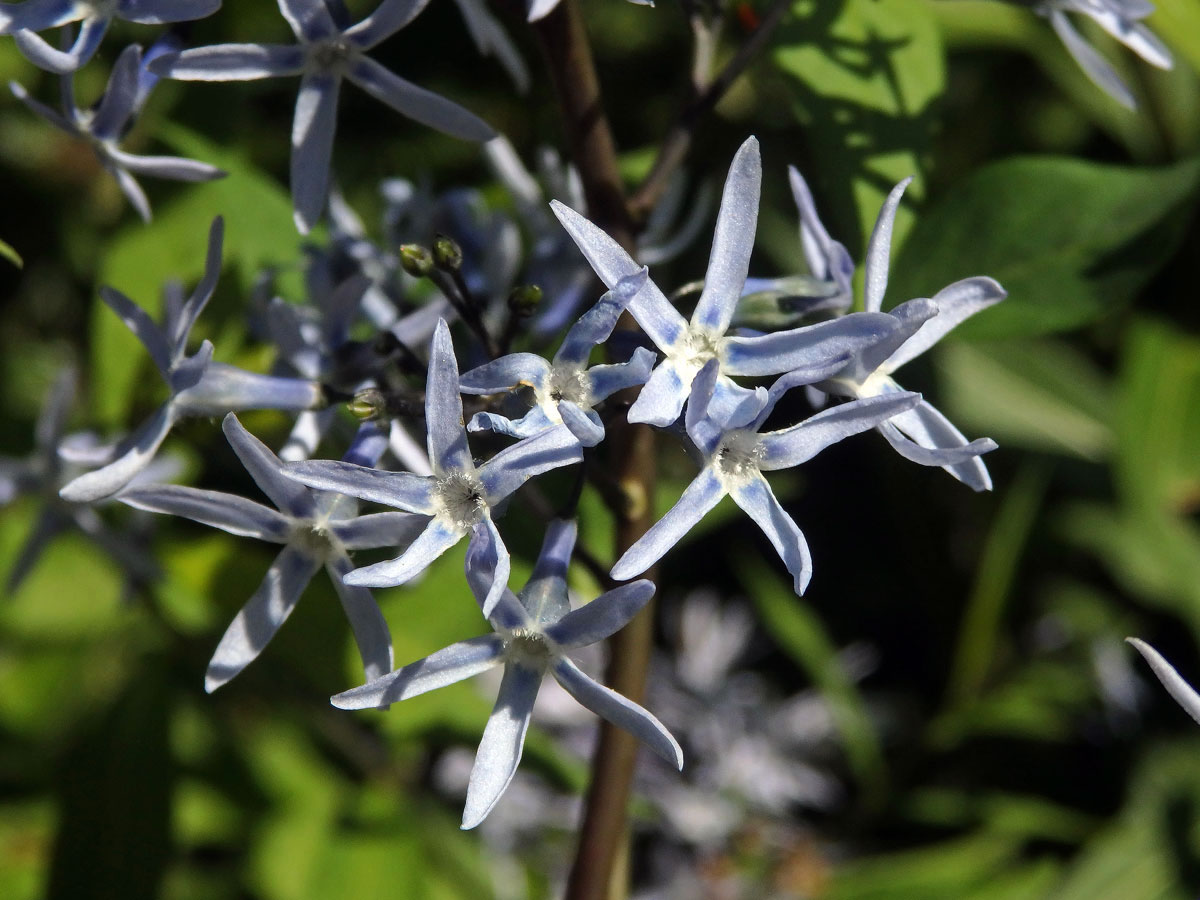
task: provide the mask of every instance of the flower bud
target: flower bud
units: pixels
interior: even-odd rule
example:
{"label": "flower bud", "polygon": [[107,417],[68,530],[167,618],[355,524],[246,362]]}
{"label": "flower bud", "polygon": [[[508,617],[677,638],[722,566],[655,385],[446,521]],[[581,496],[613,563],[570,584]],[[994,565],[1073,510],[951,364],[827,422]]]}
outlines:
{"label": "flower bud", "polygon": [[418,278],[427,277],[434,268],[434,257],[429,249],[417,244],[403,244],[399,249],[401,265],[408,274]]}
{"label": "flower bud", "polygon": [[348,404],[348,409],[352,415],[363,421],[370,421],[382,417],[386,410],[386,400],[381,391],[376,388],[366,388],[356,393],[353,399]]}
{"label": "flower bud", "polygon": [[534,314],[541,303],[543,296],[542,288],[534,283],[526,285],[519,285],[510,292],[507,299],[508,309],[517,317],[526,318]]}
{"label": "flower bud", "polygon": [[461,267],[463,259],[463,252],[459,244],[451,238],[445,235],[440,234],[435,237],[433,245],[433,262],[440,269],[451,272],[458,271]]}

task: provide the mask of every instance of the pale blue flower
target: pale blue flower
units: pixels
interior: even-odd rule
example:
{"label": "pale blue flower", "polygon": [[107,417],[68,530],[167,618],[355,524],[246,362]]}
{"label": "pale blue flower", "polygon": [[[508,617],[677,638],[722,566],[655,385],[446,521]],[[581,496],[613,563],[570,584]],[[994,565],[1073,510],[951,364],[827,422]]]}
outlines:
{"label": "pale blue flower", "polygon": [[[52,72],[63,73],[75,71],[93,56],[111,22],[118,19],[144,24],[161,24],[200,19],[212,14],[220,7],[220,0],[26,0],[21,3],[5,3],[0,6],[0,35],[12,35],[20,51],[35,65]],[[55,49],[33,32],[82,21],[79,35],[69,49],[62,51]]]}
{"label": "pale blue flower", "polygon": [[1130,109],[1136,109],[1136,102],[1132,92],[1111,66],[1073,26],[1067,14],[1072,13],[1086,16],[1151,65],[1168,71],[1174,64],[1170,51],[1153,33],[1140,22],[1154,11],[1154,5],[1146,0],[1043,0],[1034,6],[1035,12],[1049,19],[1052,26],[1072,56],[1091,80],[1120,104]]}
{"label": "pale blue flower", "polygon": [[1127,637],[1126,641],[1136,648],[1150,666],[1156,676],[1170,695],[1196,722],[1200,724],[1200,695],[1177,671],[1174,667],[1151,646],[1138,638]]}
{"label": "pale blue flower", "polygon": [[214,292],[221,267],[223,220],[218,216],[210,229],[204,275],[186,301],[179,293],[168,291],[164,323],[160,328],[140,306],[120,292],[108,287],[100,289],[101,298],[144,345],[170,390],[170,396],[154,415],[129,437],[114,447],[104,467],[75,478],[61,489],[60,495],[71,502],[90,502],[120,490],[149,463],[176,421],[191,416],[223,416],[226,412],[252,409],[305,410],[325,405],[321,385],[308,380],[262,375],[212,361],[213,345],[206,339],[195,354],[187,356],[187,341],[193,325]]}
{"label": "pale blue flower", "polygon": [[[593,680],[572,662],[567,652],[598,642],[619,630],[642,609],[654,592],[654,585],[646,579],[621,586],[572,611],[565,578],[577,531],[575,522],[559,520],[550,524],[531,578],[518,596],[504,585],[489,617],[494,634],[456,643],[370,683],[334,696],[332,704],[344,709],[375,708],[407,699],[503,665],[504,675],[493,711],[484,731],[469,782],[462,827],[474,828],[486,817],[507,788],[519,763],[532,710],[544,675],[549,672],[563,688],[587,708],[633,734],[676,768],[683,768],[682,750],[664,726],[645,709]],[[473,547],[467,560],[472,589],[481,605],[493,587],[478,575],[487,569],[486,560],[471,566]]]}
{"label": "pale blue flower", "polygon": [[[142,510],[184,517],[235,534],[284,545],[263,581],[226,630],[208,666],[204,687],[210,692],[232,679],[259,655],[289,615],[316,571],[324,566],[334,584],[354,634],[368,680],[392,670],[392,646],[387,624],[368,589],[343,584],[343,576],[353,568],[348,551],[407,545],[424,529],[424,517],[395,512],[357,516],[357,502],[339,494],[313,491],[282,475],[284,463],[241,425],[232,412],[225,417],[222,428],[236,454],[275,509],[236,495],[178,485],[128,488],[117,497],[121,502]],[[386,439],[367,424],[348,457],[369,465],[376,461],[386,447]]]}
{"label": "pale blue flower", "polygon": [[[22,495],[39,495],[42,504],[33,526],[18,551],[5,581],[5,593],[14,594],[32,569],[49,543],[64,530],[73,528],[83,533],[115,562],[131,585],[152,583],[160,576],[160,568],[141,536],[129,530],[114,532],[92,506],[64,501],[58,495],[59,490],[78,468],[61,452],[65,446],[92,445],[91,436],[64,436],[64,426],[76,393],[76,375],[72,368],[61,371],[50,390],[34,427],[35,447],[31,455],[23,459],[0,457],[0,509]],[[170,459],[144,469],[135,481],[154,481],[176,476],[181,468],[177,460]]]}
{"label": "pale blue flower", "polygon": [[345,577],[348,584],[383,588],[408,582],[470,532],[469,560],[485,566],[493,585],[481,602],[485,615],[491,614],[507,581],[510,565],[509,554],[494,523],[493,509],[534,475],[582,460],[581,445],[566,426],[560,425],[512,445],[477,467],[471,456],[464,425],[457,364],[447,323],[441,320],[433,337],[426,390],[426,419],[432,475],[385,471],[344,462],[306,461],[289,464],[284,474],[316,489],[336,491],[432,517],[423,533],[398,558],[354,570]]}
{"label": "pale blue flower", "polygon": [[[817,385],[822,391],[859,399],[894,394],[903,390],[892,377],[893,372],[928,349],[963,320],[1004,299],[1006,292],[996,281],[983,275],[960,280],[940,290],[931,300],[920,298],[904,302],[890,311],[900,326],[882,341],[856,353],[843,369]],[[880,432],[903,457],[919,464],[940,466],[975,490],[991,489],[991,478],[979,455],[997,447],[989,437],[970,442],[931,404],[923,400],[919,405],[878,426]],[[885,200],[869,241],[865,266],[865,310],[879,312],[887,285],[893,224],[899,202],[911,178],[898,183]]]}
{"label": "pale blue flower", "polygon": [[644,268],[636,275],[623,279],[569,330],[551,363],[534,353],[516,353],[491,361],[462,375],[461,391],[470,394],[496,394],[526,386],[532,389],[536,406],[520,419],[512,420],[494,413],[482,412],[473,417],[468,429],[474,431],[488,429],[517,437],[529,437],[560,424],[565,424],[585,448],[598,445],[604,436],[604,426],[594,407],[617,391],[645,383],[654,362],[653,352],[639,347],[628,362],[587,368],[592,349],[608,340],[619,318],[631,299],[644,285],[648,276]]}
{"label": "pale blue flower", "polygon": [[[629,303],[629,312],[664,355],[629,412],[629,421],[664,426],[676,421],[687,399],[694,377],[710,359],[719,361],[716,406],[727,411],[740,402],[745,393],[729,376],[758,376],[776,374],[834,359],[875,344],[898,327],[896,320],[877,311],[846,316],[828,322],[771,334],[744,337],[726,335],[744,285],[753,244],[761,183],[761,165],[757,141],[752,136],[737,151],[726,182],[703,289],[690,322],[682,317],[652,280]],[[551,203],[556,214],[604,283],[611,289],[623,278],[635,274],[640,268],[615,241],[583,217],[559,203]]]}
{"label": "pale blue flower", "polygon": [[172,156],[143,156],[125,152],[117,146],[128,130],[132,119],[140,110],[157,78],[146,71],[140,46],[130,44],[119,56],[114,66],[105,93],[93,109],[80,109],[75,102],[72,74],[61,75],[62,109],[61,114],[31,97],[22,85],[11,81],[9,86],[13,94],[34,112],[62,130],[89,143],[101,164],[117,181],[120,188],[144,221],[150,221],[151,215],[149,201],[134,176],[138,175],[193,182],[214,180],[227,174],[221,170],[203,162]]}
{"label": "pale blue flower", "polygon": [[835,442],[872,427],[918,404],[920,394],[898,393],[851,402],[827,409],[789,428],[765,433],[758,432],[781,396],[791,387],[817,380],[825,369],[819,366],[809,371],[797,370],[779,379],[770,391],[758,388],[729,413],[715,413],[709,408],[718,379],[718,363],[712,359],[697,376],[686,415],[686,431],[703,456],[704,466],[673,507],[624,553],[611,570],[612,578],[623,581],[644,572],[667,552],[728,493],[753,521],[764,531],[792,576],[797,594],[803,593],[811,576],[811,557],[803,534],[776,499],[763,473],[798,466]]}
{"label": "pale blue flower", "polygon": [[464,140],[485,141],[495,136],[492,128],[472,113],[454,103],[401,78],[365,54],[409,23],[424,7],[428,0],[385,0],[367,17],[346,29],[339,26],[322,0],[278,0],[280,10],[300,42],[295,45],[253,44],[223,44],[187,50],[158,59],[153,70],[163,76],[181,80],[238,81],[297,75],[302,76],[292,131],[291,183],[296,226],[305,234],[319,218],[327,198],[340,80],[348,79],[373,96],[409,118]]}

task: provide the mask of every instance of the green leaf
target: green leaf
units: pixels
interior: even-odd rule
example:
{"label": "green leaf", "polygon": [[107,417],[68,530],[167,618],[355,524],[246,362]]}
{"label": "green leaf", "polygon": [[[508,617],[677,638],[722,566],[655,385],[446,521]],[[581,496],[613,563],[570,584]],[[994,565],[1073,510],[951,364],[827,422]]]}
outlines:
{"label": "green leaf", "polygon": [[989,835],[977,835],[915,850],[877,856],[845,864],[835,870],[829,891],[821,896],[834,900],[961,900],[974,889],[985,887],[1018,857],[1019,843],[1010,839]]}
{"label": "green leaf", "polygon": [[13,247],[0,239],[0,256],[6,259],[18,268],[23,268],[23,261],[21,257]]}
{"label": "green leaf", "polygon": [[[786,79],[795,115],[812,144],[810,160],[794,160],[824,196],[832,196],[831,231],[854,249],[855,237],[849,223],[855,222],[863,247],[885,196],[898,181],[913,174],[919,177],[909,196],[919,198],[923,190],[920,177],[934,128],[933,105],[945,87],[945,66],[940,34],[930,7],[919,0],[848,0],[832,15],[828,4],[797,0],[792,9],[794,19],[780,28],[773,60]],[[911,214],[902,208],[897,220],[896,239],[898,244],[911,222]]]}
{"label": "green leaf", "polygon": [[940,379],[939,406],[945,408],[951,419],[968,433],[989,435],[1001,443],[1001,454],[1012,445],[1073,456],[1095,462],[1107,457],[1114,442],[1112,424],[1112,391],[1104,376],[1089,359],[1063,342],[1049,341],[965,342],[950,340],[936,349],[936,363]]}
{"label": "green leaf", "polygon": [[868,805],[882,801],[886,788],[887,774],[879,737],[865,707],[861,694],[838,662],[836,649],[817,616],[804,600],[795,596],[788,581],[775,574],[760,562],[745,562],[753,554],[736,554],[738,576],[743,589],[752,600],[766,629],[793,661],[807,672],[827,703],[846,752],[849,764],[861,786]]}
{"label": "green leaf", "polygon": [[1062,158],[1032,157],[1006,160],[984,167],[950,190],[916,224],[897,263],[888,289],[893,301],[932,294],[950,282],[972,275],[991,275],[1009,291],[1008,299],[960,325],[955,334],[978,337],[1030,336],[1079,327],[1129,303],[1177,248],[1191,214],[1190,205],[1200,185],[1200,159],[1191,159],[1166,168],[1134,168],[1103,165]]}
{"label": "green leaf", "polygon": [[[243,310],[250,289],[259,271],[270,264],[293,264],[298,257],[301,240],[292,221],[291,202],[283,188],[232,151],[225,150],[177,127],[163,128],[163,138],[182,154],[216,164],[228,173],[227,178],[196,185],[157,212],[150,227],[137,223],[120,230],[107,249],[97,282],[121,290],[157,319],[161,315],[163,286],[170,279],[181,280],[190,287],[203,273],[208,226],[218,214],[225,218],[223,265],[226,273],[218,287],[218,296],[238,292],[237,308]],[[110,425],[124,424],[135,396],[138,373],[152,371],[148,354],[105,304],[97,302],[93,305],[92,414],[99,422]],[[218,360],[231,350],[224,342],[216,344]],[[212,325],[201,318],[198,335]],[[229,280],[230,268],[236,272],[236,281]]]}
{"label": "green leaf", "polygon": [[168,742],[169,681],[159,663],[149,658],[133,675],[124,693],[107,713],[78,739],[67,755],[59,783],[60,823],[51,864],[47,897],[80,900],[107,898],[123,900],[152,900],[158,896],[170,849],[171,792],[174,778]]}

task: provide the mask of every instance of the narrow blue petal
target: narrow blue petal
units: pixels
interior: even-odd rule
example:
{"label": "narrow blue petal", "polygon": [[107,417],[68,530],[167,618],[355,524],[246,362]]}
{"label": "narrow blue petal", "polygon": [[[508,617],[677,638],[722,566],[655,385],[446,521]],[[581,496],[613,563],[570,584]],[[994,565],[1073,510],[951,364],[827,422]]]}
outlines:
{"label": "narrow blue petal", "polygon": [[344,31],[344,37],[363,51],[369,50],[404,27],[424,9],[429,0],[383,0],[375,10],[364,19]]}
{"label": "narrow blue petal", "polygon": [[328,10],[324,0],[277,0],[280,11],[297,38],[305,42],[316,42],[326,38],[332,37],[340,32]]}
{"label": "narrow blue petal", "polygon": [[295,518],[306,518],[314,515],[317,509],[309,489],[283,474],[283,463],[274,453],[242,426],[233,413],[229,413],[222,422],[222,429],[233,450],[255,482],[278,509]]}
{"label": "narrow blue petal", "polygon": [[585,372],[589,387],[588,405],[594,406],[620,390],[644,384],[648,379],[657,358],[654,352],[644,347],[637,347],[628,362],[613,364],[603,364],[592,367]]}
{"label": "narrow blue petal", "polygon": [[620,586],[603,594],[578,609],[569,612],[557,622],[546,627],[545,634],[566,650],[589,645],[605,639],[626,625],[646,604],[654,594],[655,588],[653,583],[644,579]]}
{"label": "narrow blue petal", "polygon": [[179,80],[206,81],[243,81],[302,74],[305,64],[304,47],[293,45],[243,44],[223,44],[190,49],[177,53],[167,53],[151,63],[150,70],[161,77]]}
{"label": "narrow blue petal", "polygon": [[21,3],[6,3],[0,6],[0,35],[8,35],[21,30],[39,31],[77,21],[82,18],[85,11],[73,0],[27,0]]}
{"label": "narrow blue petal", "polygon": [[[583,216],[556,200],[552,200],[550,204],[554,213],[604,284],[611,290],[624,278],[636,275],[642,269],[617,242]],[[687,331],[687,322],[674,308],[651,279],[630,302],[628,309],[654,343],[663,350],[673,347]]]}
{"label": "narrow blue petal", "polygon": [[855,313],[813,325],[754,337],[727,337],[721,340],[720,352],[723,372],[728,375],[760,376],[778,374],[801,368],[818,366],[846,354],[857,354],[897,329],[897,322],[890,314],[876,313]]}
{"label": "narrow blue petal", "polygon": [[1111,66],[1079,33],[1070,22],[1065,13],[1057,9],[1052,9],[1048,14],[1052,26],[1071,55],[1091,80],[1107,94],[1127,109],[1136,110],[1137,104],[1132,92]]}
{"label": "narrow blue petal", "polygon": [[735,155],[728,174],[718,215],[704,286],[692,318],[692,327],[704,329],[714,334],[723,334],[728,328],[745,282],[754,241],[761,188],[761,161],[757,139],[750,137],[741,146]]}
{"label": "narrow blue petal", "polygon": [[174,319],[166,336],[176,359],[184,353],[191,329],[214,293],[221,269],[224,232],[223,216],[215,216],[210,226],[207,242],[205,265],[203,274],[196,287],[179,309],[179,314]]}
{"label": "narrow blue petal", "polygon": [[882,364],[883,371],[889,374],[909,361],[923,353],[964,320],[1004,299],[1008,293],[994,280],[985,276],[978,276],[958,281],[942,289],[931,299],[938,312],[929,319]]}
{"label": "narrow blue petal", "polygon": [[968,461],[973,458],[996,449],[998,445],[991,438],[980,438],[958,447],[944,448],[926,448],[905,437],[901,431],[890,422],[883,422],[876,427],[893,448],[904,458],[921,465],[944,467],[957,465]]}
{"label": "narrow blue petal", "polygon": [[862,350],[856,359],[851,377],[863,380],[880,368],[907,343],[923,330],[938,314],[938,308],[934,302],[925,298],[914,298],[893,308],[888,314],[896,320],[897,327],[878,341]]}
{"label": "narrow blue petal", "polygon": [[[967,445],[968,441],[950,421],[928,402],[923,401],[916,407],[895,417],[892,422],[899,430],[919,445],[933,449],[955,448]],[[947,472],[976,491],[991,490],[992,483],[985,464],[976,456],[968,461],[944,467]]]}
{"label": "narrow blue petal", "polygon": [[310,380],[258,374],[220,363],[212,363],[204,370],[202,379],[195,385],[177,394],[173,399],[173,404],[180,414],[198,416],[222,416],[231,411],[262,409],[293,411],[318,408],[326,403],[320,384]]}
{"label": "narrow blue petal", "polygon": [[896,185],[884,201],[869,240],[865,264],[864,309],[868,312],[879,312],[887,286],[892,236],[895,216],[903,193],[912,180],[911,176]]}
{"label": "narrow blue petal", "polygon": [[119,17],[126,20],[143,24],[164,24],[201,19],[213,14],[220,8],[221,0],[119,0],[117,8]]}
{"label": "narrow blue petal", "polygon": [[461,540],[465,533],[440,519],[434,518],[401,556],[391,560],[356,569],[345,576],[344,582],[353,586],[376,587],[389,587],[405,583],[423,571],[439,557]]}
{"label": "narrow blue petal", "polygon": [[91,59],[99,47],[111,21],[108,16],[92,16],[84,20],[79,33],[70,49],[66,51],[57,50],[31,31],[17,31],[12,35],[18,50],[35,65],[47,71],[65,75],[77,70]]}
{"label": "narrow blue petal", "polygon": [[287,546],[280,552],[260,586],[236,616],[224,634],[208,666],[205,679],[205,690],[211,692],[228,682],[258,656],[293,610],[300,596],[321,564],[295,547]]}
{"label": "narrow blue petal", "polygon": [[557,408],[564,424],[582,447],[595,447],[603,441],[605,434],[603,424],[598,414],[591,410],[584,410],[574,403],[568,400],[559,401]]}
{"label": "narrow blue petal", "polygon": [[434,471],[440,476],[456,471],[473,472],[474,467],[467,441],[464,424],[458,367],[448,326],[444,319],[439,319],[431,344],[426,391],[426,413],[428,452]]}
{"label": "narrow blue petal", "polygon": [[11,597],[16,593],[36,564],[49,543],[63,530],[69,520],[58,510],[46,505],[40,512],[34,526],[20,548],[5,580],[5,594]]}
{"label": "narrow blue petal", "polygon": [[295,223],[301,234],[307,234],[320,218],[327,198],[336,121],[340,78],[326,73],[309,72],[303,76],[296,102],[291,141],[290,183],[293,198]]}
{"label": "narrow blue petal", "polygon": [[640,740],[661,757],[679,769],[683,767],[683,753],[678,743],[657,718],[637,704],[593,680],[568,659],[564,657],[554,661],[551,671],[558,683],[581,704],[603,718],[622,728]]}
{"label": "narrow blue petal", "polygon": [[481,823],[495,805],[511,781],[521,758],[525,736],[543,673],[519,664],[507,664],[495,706],[484,731],[470,777],[461,828],[470,829]]}
{"label": "narrow blue petal", "polygon": [[100,298],[121,320],[145,347],[164,379],[168,379],[174,362],[172,350],[166,337],[147,312],[124,294],[110,287],[100,287]]}
{"label": "narrow blue petal", "polygon": [[647,268],[643,268],[634,274],[621,278],[612,290],[606,292],[595,305],[570,328],[554,358],[555,365],[573,365],[578,368],[584,368],[594,347],[608,340],[614,329],[620,316],[638,293],[644,289],[649,279]]}
{"label": "narrow blue petal", "polygon": [[867,430],[884,421],[914,408],[921,401],[920,394],[902,392],[887,394],[841,404],[822,411],[804,421],[785,429],[764,434],[760,438],[764,456],[760,462],[761,470],[768,471],[789,468],[805,462],[827,447],[850,436]]}
{"label": "narrow blue petal", "polygon": [[202,182],[227,176],[226,172],[207,163],[182,157],[168,156],[145,156],[128,153],[110,146],[106,152],[115,164],[136,175],[188,182]]}
{"label": "narrow blue petal", "polygon": [[508,355],[474,368],[460,376],[460,391],[469,394],[490,394],[513,390],[522,385],[537,388],[542,385],[550,369],[549,362],[534,353],[521,352]]}
{"label": "narrow blue petal", "polygon": [[141,48],[137,45],[129,45],[122,51],[113,67],[106,90],[89,123],[90,132],[102,140],[116,140],[121,136],[127,123],[134,112],[138,89],[138,80],[141,63]]}
{"label": "narrow blue petal", "polygon": [[231,494],[179,485],[158,485],[160,486],[128,488],[116,498],[132,507],[152,512],[183,517],[240,536],[251,537],[276,543],[287,543],[290,537],[292,521],[275,510],[246,498]]}
{"label": "narrow blue petal", "polygon": [[673,360],[669,358],[662,361],[652,372],[627,414],[628,421],[635,423],[643,422],[662,427],[668,426],[677,420],[688,397],[694,375],[686,377]]}
{"label": "narrow blue petal", "polygon": [[577,537],[577,522],[573,519],[555,519],[548,524],[533,572],[519,595],[520,600],[532,621],[541,626],[558,621],[570,611],[566,579],[567,573]]}
{"label": "narrow blue petal", "polygon": [[708,415],[708,410],[719,375],[719,363],[716,359],[708,361],[693,380],[691,392],[687,404],[685,419],[686,432],[696,446],[706,458],[714,452],[724,430],[723,423]]}
{"label": "narrow blue petal", "polygon": [[498,414],[487,412],[476,413],[468,423],[467,430],[472,433],[488,430],[516,438],[528,438],[555,426],[540,407],[535,407],[520,419],[512,420]]}
{"label": "narrow blue petal", "polygon": [[712,467],[707,465],[686,489],[674,506],[637,541],[628,549],[612,568],[611,577],[620,581],[631,579],[644,572],[664,555],[721,500],[727,491]]}
{"label": "narrow blue petal", "polygon": [[65,500],[75,503],[91,502],[113,494],[125,486],[148,465],[172,426],[174,419],[170,404],[165,404],[128,439],[120,444],[118,450],[121,455],[102,468],[75,478],[60,490],[59,495]]}
{"label": "narrow blue petal", "polygon": [[366,679],[370,681],[383,676],[392,671],[394,663],[392,645],[389,628],[372,594],[368,589],[344,584],[343,579],[354,566],[345,554],[336,554],[326,561],[327,572],[333,583],[346,616],[351,626],[363,665]]}
{"label": "narrow blue petal", "polygon": [[466,556],[465,575],[485,617],[490,618],[507,590],[510,571],[510,556],[496,527],[490,516],[485,517],[473,527]]}
{"label": "narrow blue petal", "polygon": [[347,73],[347,77],[365,91],[402,114],[422,124],[463,140],[484,142],[497,136],[488,124],[462,106],[401,78],[368,57],[358,57]]}
{"label": "narrow blue petal", "polygon": [[428,516],[413,513],[395,512],[385,512],[357,516],[342,520],[335,520],[330,523],[330,529],[347,550],[370,549],[384,547],[407,547],[422,533],[429,522]]}
{"label": "narrow blue petal", "polygon": [[811,555],[805,538],[790,516],[781,507],[765,479],[760,476],[733,488],[731,494],[734,500],[764,532],[794,579],[794,590],[799,595],[803,594],[811,577],[812,569]]}
{"label": "narrow blue petal", "polygon": [[583,458],[579,442],[566,426],[558,425],[506,448],[480,467],[477,474],[486,491],[488,504],[494,506],[514,492],[531,477],[561,466],[580,462]]}
{"label": "narrow blue petal", "polygon": [[405,472],[392,472],[360,466],[342,461],[320,460],[308,460],[286,464],[282,470],[285,476],[316,489],[337,492],[399,508],[410,512],[432,515],[438,510],[434,501],[433,478]]}
{"label": "narrow blue petal", "polygon": [[342,709],[360,709],[382,707],[470,678],[500,663],[504,644],[498,635],[490,634],[454,644],[359,687],[335,695],[330,699],[333,705]]}
{"label": "narrow blue petal", "polygon": [[[844,354],[813,366],[794,370],[783,375],[775,381],[767,391],[767,401],[754,419],[746,426],[749,430],[758,431],[773,411],[779,400],[791,389],[798,386],[806,386],[829,377],[841,369],[850,361],[851,354]],[[825,404],[821,403],[812,403],[815,409],[819,409]]]}
{"label": "narrow blue petal", "polygon": [[[31,97],[26,89],[19,82],[9,81],[9,87],[12,94],[34,113],[63,131],[77,137],[82,135],[83,131],[75,121],[67,118],[60,112]],[[73,109],[69,105],[68,110]]]}
{"label": "narrow blue petal", "polygon": [[1200,697],[1192,686],[1179,674],[1175,668],[1150,645],[1139,639],[1128,636],[1125,640],[1137,649],[1149,665],[1156,676],[1170,695],[1196,722],[1200,724]]}
{"label": "narrow blue petal", "polygon": [[833,281],[842,293],[849,293],[851,281],[854,271],[854,265],[844,245],[832,239],[820,220],[808,185],[795,167],[789,166],[789,182],[800,217],[802,248],[810,271],[817,279]]}

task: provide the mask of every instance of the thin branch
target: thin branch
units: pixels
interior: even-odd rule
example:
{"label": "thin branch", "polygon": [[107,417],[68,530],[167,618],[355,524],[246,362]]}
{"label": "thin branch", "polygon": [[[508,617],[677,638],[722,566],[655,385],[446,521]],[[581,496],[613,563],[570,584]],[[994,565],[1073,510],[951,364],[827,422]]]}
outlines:
{"label": "thin branch", "polygon": [[758,26],[714,80],[705,87],[683,110],[662,145],[650,171],[629,201],[629,211],[635,222],[643,221],[657,203],[671,176],[683,162],[691,146],[695,130],[704,116],[711,111],[730,87],[755,58],[766,46],[773,32],[792,5],[792,0],[774,0]]}

